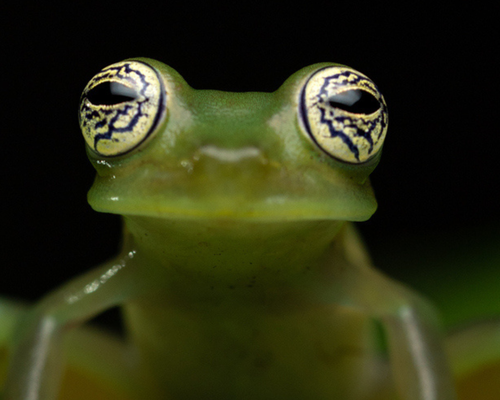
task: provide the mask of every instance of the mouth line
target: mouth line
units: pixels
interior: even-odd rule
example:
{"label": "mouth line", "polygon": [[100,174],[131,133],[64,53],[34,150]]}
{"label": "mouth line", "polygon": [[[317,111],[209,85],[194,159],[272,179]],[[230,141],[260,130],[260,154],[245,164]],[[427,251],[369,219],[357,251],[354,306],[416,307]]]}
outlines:
{"label": "mouth line", "polygon": [[311,202],[310,200],[290,201],[282,197],[267,198],[265,202],[258,203],[254,202],[249,205],[234,202],[209,202],[205,200],[201,203],[195,201],[187,202],[180,200],[173,202],[158,202],[145,200],[135,201],[121,201],[117,198],[110,197],[109,199],[96,202],[90,202],[92,207],[97,211],[122,215],[130,217],[137,216],[143,216],[170,219],[207,219],[284,221],[289,220],[332,220],[363,221],[369,219],[375,210],[376,205],[368,209],[364,207],[334,207],[328,202]]}

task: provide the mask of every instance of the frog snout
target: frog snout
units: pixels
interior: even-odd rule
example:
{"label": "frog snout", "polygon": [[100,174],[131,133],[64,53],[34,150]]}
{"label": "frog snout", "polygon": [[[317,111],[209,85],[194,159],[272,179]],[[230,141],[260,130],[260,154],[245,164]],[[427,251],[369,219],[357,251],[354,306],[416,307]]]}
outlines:
{"label": "frog snout", "polygon": [[240,187],[249,185],[253,186],[256,180],[262,180],[270,174],[271,164],[265,153],[259,148],[255,146],[243,146],[235,148],[221,147],[214,145],[206,145],[199,148],[193,156],[192,167],[192,178],[200,178],[204,181],[211,181],[219,186],[235,186]]}
{"label": "frog snout", "polygon": [[266,163],[265,158],[260,149],[253,146],[249,146],[238,148],[224,148],[213,145],[207,145],[200,148],[194,158],[198,161],[204,158],[211,159],[214,161],[221,163],[226,163],[235,164],[255,161],[259,162]]}

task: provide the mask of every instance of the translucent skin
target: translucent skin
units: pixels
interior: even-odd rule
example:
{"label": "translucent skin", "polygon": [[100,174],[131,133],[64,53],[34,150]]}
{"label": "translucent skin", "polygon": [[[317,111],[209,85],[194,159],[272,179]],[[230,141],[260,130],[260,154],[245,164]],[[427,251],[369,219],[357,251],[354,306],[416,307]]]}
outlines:
{"label": "translucent skin", "polygon": [[[129,340],[125,345],[105,340],[88,343],[89,334],[77,341],[81,348],[94,348],[101,357],[88,360],[87,370],[101,362],[111,367],[95,373],[105,381],[111,382],[132,399],[361,399],[398,397],[404,400],[451,400],[456,396],[433,310],[415,294],[374,270],[350,222],[369,219],[377,207],[368,179],[381,154],[360,165],[342,163],[316,147],[302,129],[297,117],[300,90],[312,72],[335,64],[316,64],[294,74],[275,93],[232,93],[192,90],[176,72],[155,60],[140,59],[161,75],[167,94],[167,115],[155,133],[132,151],[119,157],[105,157],[87,150],[98,175],[89,195],[89,204],[98,211],[121,214],[124,218],[124,244],[117,258],[102,265],[53,292],[27,312],[18,329],[3,398],[11,400],[55,400],[63,369],[61,340],[69,330],[111,307],[122,306]],[[382,326],[388,348],[392,378],[387,378],[374,342],[374,320]],[[73,338],[68,349],[69,355],[79,352]]]}

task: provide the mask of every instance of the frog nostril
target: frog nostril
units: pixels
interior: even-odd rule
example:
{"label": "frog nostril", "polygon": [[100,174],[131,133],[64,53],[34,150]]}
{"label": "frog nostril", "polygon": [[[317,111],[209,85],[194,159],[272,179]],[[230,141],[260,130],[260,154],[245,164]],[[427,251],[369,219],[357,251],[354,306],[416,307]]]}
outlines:
{"label": "frog nostril", "polygon": [[214,145],[207,145],[199,148],[199,154],[202,155],[207,156],[216,160],[223,163],[237,163],[245,160],[246,159],[264,159],[263,155],[260,149],[256,147],[251,146],[243,147],[235,149],[225,148],[218,147]]}

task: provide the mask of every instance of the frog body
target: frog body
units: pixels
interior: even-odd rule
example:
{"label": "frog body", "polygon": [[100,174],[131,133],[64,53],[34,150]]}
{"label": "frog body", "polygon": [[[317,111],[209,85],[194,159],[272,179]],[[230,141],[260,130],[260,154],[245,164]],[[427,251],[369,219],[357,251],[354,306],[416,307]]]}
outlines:
{"label": "frog body", "polygon": [[[317,399],[338,396],[360,387],[362,366],[371,362],[370,357],[374,357],[368,322],[365,316],[346,307],[329,305],[309,292],[318,288],[313,263],[309,265],[302,260],[296,265],[305,267],[292,272],[285,269],[293,266],[293,262],[282,263],[285,271],[271,270],[265,262],[267,256],[252,257],[242,249],[243,244],[249,244],[249,236],[258,237],[264,249],[271,243],[280,242],[290,229],[296,237],[301,230],[305,234],[318,235],[325,232],[320,223],[307,223],[278,226],[273,222],[262,225],[240,221],[238,229],[244,228],[241,238],[229,237],[234,231],[233,223],[201,223],[188,224],[184,221],[181,226],[182,232],[187,227],[203,239],[190,251],[201,255],[206,260],[204,270],[200,272],[195,264],[191,272],[180,267],[190,264],[183,260],[179,262],[179,272],[173,275],[152,278],[156,282],[171,280],[166,298],[164,287],[155,294],[130,301],[125,307],[125,314],[134,341],[146,354],[148,376],[157,376],[158,392],[177,398],[193,398],[200,396],[214,398],[282,398],[301,399],[310,395]],[[234,244],[241,240],[237,247],[241,255],[227,254],[227,265],[222,254],[228,247],[219,245],[216,231],[220,236],[220,242],[231,240]],[[185,395],[185,376],[192,376],[189,393]],[[373,388],[372,376],[366,376],[366,387],[360,392]],[[189,282],[193,290],[188,296],[180,289]],[[298,379],[304,369],[308,371],[307,380]],[[206,237],[199,234],[205,229],[210,232]],[[286,255],[290,258],[294,254],[288,250]],[[176,229],[176,236],[183,237]],[[219,361],[223,356],[225,363]]]}
{"label": "frog body", "polygon": [[368,177],[378,163],[387,129],[387,111],[384,99],[370,79],[349,67],[328,63],[309,66],[292,75],[275,93],[232,93],[194,90],[171,68],[151,59],[131,59],[106,67],[91,80],[83,92],[80,108],[80,124],[97,177],[87,197],[94,210],[124,215],[124,243],[119,256],[52,293],[31,310],[19,328],[5,391],[7,400],[55,399],[62,369],[59,341],[66,330],[113,306],[123,306],[127,337],[133,350],[129,358],[133,378],[130,393],[137,398],[164,399],[307,399],[367,399],[375,393],[380,371],[373,338],[374,320],[382,325],[389,350],[394,390],[402,400],[454,400],[454,390],[432,308],[415,294],[374,270],[350,221],[368,220],[377,207]]}

